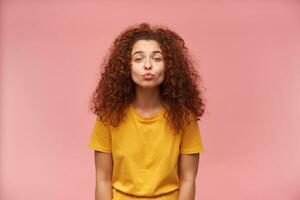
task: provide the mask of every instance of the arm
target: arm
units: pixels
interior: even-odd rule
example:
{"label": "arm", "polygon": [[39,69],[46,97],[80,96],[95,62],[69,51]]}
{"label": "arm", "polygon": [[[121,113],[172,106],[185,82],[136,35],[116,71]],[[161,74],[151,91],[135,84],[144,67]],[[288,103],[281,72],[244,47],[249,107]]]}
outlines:
{"label": "arm", "polygon": [[179,200],[194,200],[195,198],[195,188],[196,190],[195,180],[197,175],[199,159],[199,153],[195,153],[197,154],[180,154],[179,159],[179,171],[180,183],[179,196]]}
{"label": "arm", "polygon": [[94,157],[95,159],[96,177],[95,200],[112,200],[112,170],[113,164],[112,155],[111,153],[107,153],[95,150]]}

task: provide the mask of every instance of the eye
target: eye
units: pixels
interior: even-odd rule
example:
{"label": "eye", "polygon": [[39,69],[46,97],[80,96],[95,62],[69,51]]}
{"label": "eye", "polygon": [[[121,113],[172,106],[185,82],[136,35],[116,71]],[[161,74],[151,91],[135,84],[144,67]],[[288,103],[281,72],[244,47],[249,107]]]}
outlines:
{"label": "eye", "polygon": [[136,62],[137,62],[143,59],[141,58],[137,58],[133,60]]}
{"label": "eye", "polygon": [[154,60],[159,62],[163,59],[159,58],[155,58],[156,59]]}

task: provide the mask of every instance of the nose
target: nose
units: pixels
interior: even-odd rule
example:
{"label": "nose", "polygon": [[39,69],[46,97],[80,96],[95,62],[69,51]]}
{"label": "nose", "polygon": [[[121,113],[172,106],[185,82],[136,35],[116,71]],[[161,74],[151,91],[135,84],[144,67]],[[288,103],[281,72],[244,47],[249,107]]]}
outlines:
{"label": "nose", "polygon": [[145,69],[151,69],[152,65],[150,61],[146,61],[145,65]]}

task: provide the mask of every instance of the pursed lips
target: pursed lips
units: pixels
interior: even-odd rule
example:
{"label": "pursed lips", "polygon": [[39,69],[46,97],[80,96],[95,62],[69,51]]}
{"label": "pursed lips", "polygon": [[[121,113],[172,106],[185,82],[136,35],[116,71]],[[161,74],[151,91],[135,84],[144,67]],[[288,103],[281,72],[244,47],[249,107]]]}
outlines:
{"label": "pursed lips", "polygon": [[146,73],[142,76],[152,76],[154,75],[150,73]]}

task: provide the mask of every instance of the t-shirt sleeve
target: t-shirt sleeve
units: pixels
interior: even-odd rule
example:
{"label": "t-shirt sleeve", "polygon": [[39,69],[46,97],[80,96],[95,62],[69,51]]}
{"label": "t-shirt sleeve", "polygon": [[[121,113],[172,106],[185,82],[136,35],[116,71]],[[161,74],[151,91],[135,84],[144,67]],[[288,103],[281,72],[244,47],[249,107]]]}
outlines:
{"label": "t-shirt sleeve", "polygon": [[199,126],[197,122],[197,120],[194,120],[186,127],[184,132],[183,133],[180,146],[180,153],[182,154],[186,154],[199,153],[204,151],[204,146],[202,140]]}
{"label": "t-shirt sleeve", "polygon": [[111,143],[111,135],[110,131],[109,126],[104,124],[99,118],[97,115],[95,122],[94,123],[93,130],[90,137],[88,145],[89,149],[94,150],[111,153],[112,152]]}

